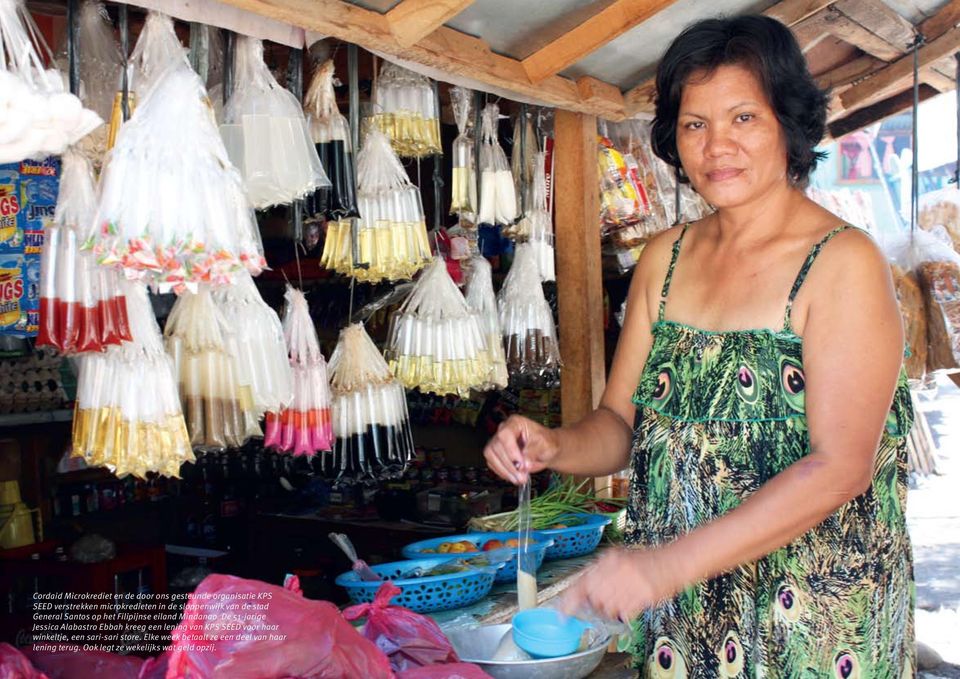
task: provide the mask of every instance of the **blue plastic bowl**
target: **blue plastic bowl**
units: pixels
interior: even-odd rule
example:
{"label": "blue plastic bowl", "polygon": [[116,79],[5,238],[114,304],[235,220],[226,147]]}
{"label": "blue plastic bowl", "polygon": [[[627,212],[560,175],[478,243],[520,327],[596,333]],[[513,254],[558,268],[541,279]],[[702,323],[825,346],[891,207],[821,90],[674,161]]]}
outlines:
{"label": "blue plastic bowl", "polygon": [[589,625],[578,618],[564,615],[555,610],[547,608],[534,608],[516,614],[513,619],[513,639],[517,646],[536,658],[552,658],[565,656],[575,653],[579,647],[582,636]]}
{"label": "blue plastic bowl", "polygon": [[612,522],[612,518],[601,514],[581,513],[567,515],[558,520],[558,524],[566,520],[578,520],[578,525],[565,528],[545,529],[538,531],[545,536],[553,538],[554,543],[546,552],[545,559],[549,561],[570,558],[587,555],[595,551],[602,539],[605,527]]}
{"label": "blue plastic bowl", "polygon": [[[402,549],[402,555],[413,560],[436,555],[422,550],[436,549],[441,543],[467,541],[477,546],[478,551],[482,549],[483,544],[492,539],[506,540],[518,538],[518,532],[493,532],[489,533],[472,533],[434,538],[409,544]],[[490,552],[472,552],[457,554],[446,554],[440,556],[460,556],[464,558],[485,554],[496,560],[506,559],[503,567],[496,573],[495,582],[514,582],[517,577],[517,555],[520,550],[516,547],[506,547]],[[547,551],[553,544],[554,540],[538,531],[534,531],[530,534],[535,543],[529,548],[536,560],[536,568],[540,567]]]}
{"label": "blue plastic bowl", "polygon": [[[445,555],[395,562],[371,566],[373,571],[398,586],[402,591],[391,600],[392,605],[402,606],[419,613],[454,609],[474,603],[490,593],[497,571],[503,567],[503,562],[493,563],[489,566],[478,566],[459,573],[412,578],[400,578],[419,566],[427,570],[438,564],[466,555]],[[337,576],[335,583],[345,589],[352,603],[371,603],[383,581],[362,581],[356,572],[350,571]]]}

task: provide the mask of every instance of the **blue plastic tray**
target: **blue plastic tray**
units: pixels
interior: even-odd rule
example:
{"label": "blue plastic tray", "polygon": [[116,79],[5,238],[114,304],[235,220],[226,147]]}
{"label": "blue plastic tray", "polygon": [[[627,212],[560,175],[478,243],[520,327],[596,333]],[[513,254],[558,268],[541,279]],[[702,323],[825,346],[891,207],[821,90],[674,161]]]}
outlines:
{"label": "blue plastic tray", "polygon": [[[391,604],[405,607],[415,612],[421,613],[454,609],[474,603],[488,594],[494,582],[495,574],[503,567],[503,562],[453,574],[401,579],[400,576],[418,567],[428,569],[440,563],[468,555],[446,555],[387,563],[370,567],[373,571],[391,581],[401,589],[401,593],[391,599]],[[353,604],[372,602],[382,582],[364,582],[353,570],[338,576],[334,582],[346,590]]]}
{"label": "blue plastic tray", "polygon": [[581,514],[572,514],[562,517],[558,522],[575,519],[582,522],[578,525],[566,528],[550,529],[544,529],[537,531],[545,536],[553,539],[553,544],[546,552],[545,560],[554,560],[563,559],[586,555],[595,551],[602,539],[605,527],[613,521],[610,517],[598,514],[583,513]]}
{"label": "blue plastic tray", "polygon": [[[473,533],[448,536],[415,542],[404,547],[401,554],[412,559],[433,556],[432,554],[423,552],[424,549],[434,549],[443,543],[448,542],[468,541],[476,545],[479,550],[486,541],[493,539],[498,539],[504,542],[509,539],[518,537],[518,532],[492,532],[488,533]],[[507,559],[502,568],[496,574],[495,582],[504,582],[515,581],[517,576],[517,556],[519,549],[515,547],[497,549],[493,552],[472,552],[458,555],[467,558],[480,554],[490,554],[492,558],[499,560],[503,557]],[[544,559],[546,552],[554,542],[553,538],[547,537],[539,531],[532,531],[531,536],[535,542],[530,548],[536,559],[536,566],[538,570]],[[446,556],[457,556],[448,554]]]}

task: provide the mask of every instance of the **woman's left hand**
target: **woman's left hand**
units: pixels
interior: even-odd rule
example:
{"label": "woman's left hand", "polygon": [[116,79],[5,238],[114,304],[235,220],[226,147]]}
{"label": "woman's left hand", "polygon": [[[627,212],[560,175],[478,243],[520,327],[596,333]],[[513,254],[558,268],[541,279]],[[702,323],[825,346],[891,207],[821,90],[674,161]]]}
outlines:
{"label": "woman's left hand", "polygon": [[572,615],[584,610],[592,611],[607,619],[626,622],[633,619],[646,609],[672,596],[680,587],[667,563],[662,549],[627,549],[617,548],[607,552],[587,568],[583,575],[564,593],[560,608],[565,612]]}

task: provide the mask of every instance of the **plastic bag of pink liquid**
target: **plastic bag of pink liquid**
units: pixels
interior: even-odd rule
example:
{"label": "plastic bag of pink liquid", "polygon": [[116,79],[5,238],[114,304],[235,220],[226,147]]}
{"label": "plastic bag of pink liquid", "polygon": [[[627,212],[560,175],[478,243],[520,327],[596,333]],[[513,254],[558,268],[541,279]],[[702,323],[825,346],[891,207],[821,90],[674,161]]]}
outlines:
{"label": "plastic bag of pink liquid", "polygon": [[173,630],[167,679],[393,679],[388,659],[375,645],[360,635],[342,616],[336,606],[328,602],[307,600],[294,591],[259,581],[217,574],[208,577],[198,586],[185,607],[182,622]]}

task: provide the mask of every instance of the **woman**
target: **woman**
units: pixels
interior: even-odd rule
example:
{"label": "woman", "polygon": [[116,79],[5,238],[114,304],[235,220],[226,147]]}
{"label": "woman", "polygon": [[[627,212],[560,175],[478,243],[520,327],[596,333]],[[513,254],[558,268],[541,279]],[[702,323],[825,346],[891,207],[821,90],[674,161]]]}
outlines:
{"label": "woman", "polygon": [[869,237],[807,199],[802,190],[819,156],[813,149],[824,133],[827,97],[816,87],[792,33],[774,19],[747,16],[701,22],[682,32],[665,54],[657,74],[658,97],[652,135],[655,153],[678,168],[717,212],[693,224],[674,228],[650,241],[632,279],[623,331],[600,407],[577,425],[552,431],[518,416],[506,421],[484,451],[488,464],[499,475],[516,483],[543,469],[583,476],[603,476],[631,466],[626,549],[606,553],[577,581],[565,603],[573,610],[586,604],[608,617],[634,621],[632,650],[645,677],[913,677],[912,566],[904,515],[906,479],[905,437],[912,421],[909,393],[901,373],[903,333],[887,262]]}

